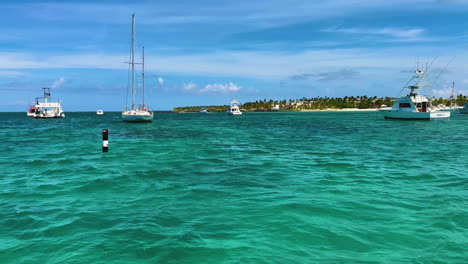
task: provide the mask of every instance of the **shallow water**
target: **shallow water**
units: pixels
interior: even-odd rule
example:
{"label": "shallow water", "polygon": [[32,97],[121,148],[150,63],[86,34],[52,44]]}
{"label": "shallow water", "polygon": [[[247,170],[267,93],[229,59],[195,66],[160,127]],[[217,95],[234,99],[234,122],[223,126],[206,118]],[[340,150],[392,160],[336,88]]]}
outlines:
{"label": "shallow water", "polygon": [[[186,114],[156,113],[154,123],[130,124],[121,122],[120,113],[105,113],[102,117],[91,113],[69,113],[64,120],[35,120],[22,113],[0,113],[0,263],[406,263],[467,263],[468,228],[467,115],[454,114],[450,121],[400,121],[384,120],[375,113],[246,113],[242,116],[228,116],[224,114]],[[109,153],[102,153],[101,129],[109,129]]]}

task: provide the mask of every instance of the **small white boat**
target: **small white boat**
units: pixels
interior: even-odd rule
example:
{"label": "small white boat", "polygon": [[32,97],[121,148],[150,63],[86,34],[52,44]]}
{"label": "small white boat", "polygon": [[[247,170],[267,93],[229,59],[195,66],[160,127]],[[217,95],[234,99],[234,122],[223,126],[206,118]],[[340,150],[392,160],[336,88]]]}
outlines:
{"label": "small white boat", "polygon": [[104,113],[104,111],[102,110],[97,110],[96,113],[98,115],[103,115]]}
{"label": "small white boat", "polygon": [[31,104],[29,108],[28,109],[27,116],[30,117],[34,117],[36,110],[37,110],[38,98],[36,98],[36,102]]}
{"label": "small white boat", "polygon": [[149,111],[149,106],[145,104],[144,97],[144,90],[145,86],[144,79],[145,70],[144,55],[144,46],[142,52],[143,59],[142,60],[142,87],[141,91],[142,105],[135,105],[136,90],[135,83],[135,65],[140,63],[135,63],[135,16],[136,15],[132,14],[132,23],[131,46],[131,60],[129,63],[131,66],[131,87],[132,103],[130,109],[125,108],[122,114],[122,118],[124,122],[153,122],[153,111]]}
{"label": "small white boat", "polygon": [[464,108],[459,109],[459,112],[462,114],[468,114],[468,103],[465,103],[463,107]]}
{"label": "small white boat", "polygon": [[406,96],[402,97],[397,100],[391,109],[383,109],[379,110],[383,115],[385,119],[393,119],[416,120],[429,120],[450,119],[450,111],[440,111],[435,107],[432,106],[429,98],[420,94],[420,88],[428,86],[427,81],[427,67],[423,69],[417,69],[414,76],[410,79],[409,83],[413,82],[413,84],[403,88],[408,88],[411,92]]}
{"label": "small white boat", "polygon": [[227,111],[228,115],[242,115],[242,113],[239,108],[238,104],[239,104],[236,100],[232,100],[234,101],[231,101],[229,110]]}
{"label": "small white boat", "polygon": [[[65,115],[61,106],[58,99],[57,98],[57,102],[51,102],[51,97],[50,88],[42,88],[44,91],[44,96],[42,97],[36,98],[35,112],[34,113],[33,117],[37,119],[65,118]],[[41,100],[42,98],[42,102],[40,102]]]}
{"label": "small white boat", "polygon": [[209,111],[205,108],[200,108],[199,112],[205,114],[209,113],[207,112]]}

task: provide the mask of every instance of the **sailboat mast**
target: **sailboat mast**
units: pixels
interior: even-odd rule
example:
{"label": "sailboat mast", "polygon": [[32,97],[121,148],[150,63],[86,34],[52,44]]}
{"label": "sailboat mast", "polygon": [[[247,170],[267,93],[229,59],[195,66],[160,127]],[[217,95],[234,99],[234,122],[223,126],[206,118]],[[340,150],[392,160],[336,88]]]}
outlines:
{"label": "sailboat mast", "polygon": [[144,45],[142,48],[142,89],[143,105],[144,108],[145,104],[144,97],[145,87],[145,82],[144,78],[145,73],[145,69],[144,52]]}
{"label": "sailboat mast", "polygon": [[134,103],[135,97],[135,64],[134,60],[135,54],[135,16],[136,15],[132,14],[132,27],[131,46],[131,58],[132,78],[132,110],[136,109],[135,108],[135,101]]}
{"label": "sailboat mast", "polygon": [[455,82],[452,82],[452,86],[450,100],[450,107],[454,106],[453,105],[453,101],[455,97],[455,90],[454,85],[455,87]]}

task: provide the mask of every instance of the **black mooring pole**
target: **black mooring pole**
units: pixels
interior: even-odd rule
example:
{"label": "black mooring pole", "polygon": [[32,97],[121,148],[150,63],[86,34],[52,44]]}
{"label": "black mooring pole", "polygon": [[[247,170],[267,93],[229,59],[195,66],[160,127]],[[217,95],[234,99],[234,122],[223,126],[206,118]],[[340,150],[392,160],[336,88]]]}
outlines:
{"label": "black mooring pole", "polygon": [[108,152],[108,131],[110,130],[106,129],[103,129],[102,134],[103,143],[102,152]]}

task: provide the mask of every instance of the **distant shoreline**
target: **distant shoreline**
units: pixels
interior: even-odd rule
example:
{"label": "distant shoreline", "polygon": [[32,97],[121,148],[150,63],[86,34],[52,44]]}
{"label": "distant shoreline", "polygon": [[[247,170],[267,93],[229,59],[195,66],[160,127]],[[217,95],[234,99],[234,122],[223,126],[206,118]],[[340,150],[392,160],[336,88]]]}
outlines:
{"label": "distant shoreline", "polygon": [[373,111],[377,111],[380,110],[375,108],[363,109],[353,108],[349,108],[335,109],[330,108],[326,109],[322,109],[304,110],[300,110],[300,112],[362,112]]}
{"label": "distant shoreline", "polygon": [[[282,113],[289,112],[287,113],[300,112],[373,112],[381,110],[377,108],[362,109],[356,108],[346,108],[338,109],[332,108],[328,108],[326,109],[312,109],[304,110],[306,109],[300,110],[284,110],[284,109],[277,111],[271,110],[273,111],[246,111],[241,109],[242,112],[247,113]],[[199,111],[172,111],[175,113],[199,113]],[[207,112],[210,113],[225,113],[225,111],[210,111],[212,112]]]}

